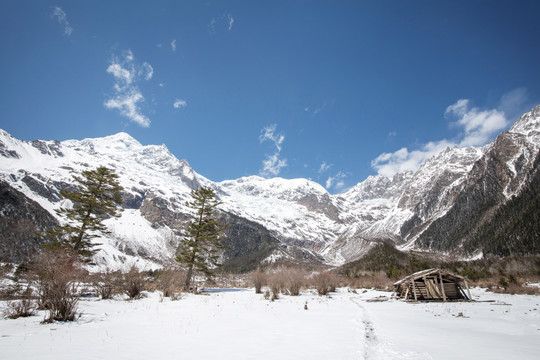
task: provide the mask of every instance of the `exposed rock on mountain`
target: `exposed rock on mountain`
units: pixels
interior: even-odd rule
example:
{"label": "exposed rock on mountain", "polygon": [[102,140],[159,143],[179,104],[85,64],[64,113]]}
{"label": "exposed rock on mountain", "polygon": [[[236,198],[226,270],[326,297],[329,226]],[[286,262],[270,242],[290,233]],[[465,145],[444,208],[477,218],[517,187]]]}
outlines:
{"label": "exposed rock on mountain", "polygon": [[19,262],[27,261],[37,252],[41,249],[41,246],[47,242],[45,238],[37,234],[39,232],[45,232],[47,228],[51,227],[57,224],[56,219],[35,202],[31,200],[23,194],[13,188],[4,181],[0,181],[0,260],[6,261]]}

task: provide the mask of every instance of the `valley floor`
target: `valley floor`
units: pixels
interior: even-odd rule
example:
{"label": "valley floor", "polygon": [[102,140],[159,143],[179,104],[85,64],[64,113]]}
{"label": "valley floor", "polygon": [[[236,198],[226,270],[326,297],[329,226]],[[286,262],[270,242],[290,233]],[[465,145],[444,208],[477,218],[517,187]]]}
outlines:
{"label": "valley floor", "polygon": [[[400,301],[370,302],[366,300],[391,294],[372,290],[359,290],[355,293],[342,289],[328,297],[321,297],[307,290],[298,297],[283,296],[274,302],[266,300],[252,290],[226,289],[212,292],[207,295],[186,295],[178,301],[161,300],[158,293],[151,293],[144,299],[133,301],[107,300],[82,300],[79,307],[83,314],[77,322],[40,325],[44,313],[28,318],[0,320],[0,349],[2,359],[184,359],[311,359],[507,359],[537,359],[540,352],[540,297],[521,295],[505,295],[489,293],[481,289],[471,289],[475,300],[494,302],[458,303],[430,303],[408,304]],[[307,302],[308,310],[303,309]]]}

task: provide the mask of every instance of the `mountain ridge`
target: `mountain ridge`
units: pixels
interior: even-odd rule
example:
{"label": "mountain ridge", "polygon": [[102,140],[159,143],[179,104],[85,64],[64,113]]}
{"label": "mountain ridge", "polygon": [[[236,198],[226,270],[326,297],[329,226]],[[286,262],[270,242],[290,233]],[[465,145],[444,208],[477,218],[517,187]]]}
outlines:
{"label": "mountain ridge", "polygon": [[[119,222],[108,222],[113,233],[112,237],[97,239],[102,243],[97,262],[104,266],[113,266],[130,261],[140,261],[152,266],[163,264],[173,258],[191,211],[185,206],[191,191],[201,186],[212,187],[223,204],[220,210],[222,218],[234,219],[235,229],[226,234],[226,240],[234,249],[223,256],[243,270],[242,258],[260,261],[283,259],[306,260],[334,265],[339,265],[359,258],[379,241],[391,242],[402,249],[420,249],[469,256],[473,252],[467,244],[478,229],[457,214],[474,212],[478,222],[489,222],[493,213],[530,187],[540,146],[540,106],[537,106],[514,123],[511,128],[483,147],[449,148],[425,161],[417,171],[397,174],[390,178],[377,174],[339,194],[331,194],[321,185],[307,179],[264,178],[257,176],[214,182],[197,173],[186,160],[177,159],[164,145],[143,145],[125,132],[99,138],[59,141],[45,140],[21,141],[0,129],[0,179],[56,217],[54,210],[64,204],[58,192],[73,185],[72,175],[100,165],[112,168],[120,177],[126,210]],[[464,231],[455,231],[456,220],[467,226],[456,226]],[[239,251],[242,246],[252,252]],[[258,246],[257,241],[267,244]]]}

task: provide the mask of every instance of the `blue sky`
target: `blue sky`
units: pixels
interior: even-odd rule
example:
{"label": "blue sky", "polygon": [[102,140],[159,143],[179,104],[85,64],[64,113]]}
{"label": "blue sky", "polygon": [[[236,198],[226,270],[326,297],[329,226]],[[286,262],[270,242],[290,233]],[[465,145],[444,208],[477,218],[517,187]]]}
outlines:
{"label": "blue sky", "polygon": [[144,144],[165,144],[176,157],[187,160],[196,171],[214,181],[252,175],[311,178],[336,194],[375,174],[391,176],[398,171],[413,170],[425,159],[450,146],[482,145],[510,126],[522,112],[540,103],[540,1],[403,1],[100,1],[40,1],[4,0],[0,4],[0,127],[22,140],[47,139],[62,140],[105,136],[125,131]]}

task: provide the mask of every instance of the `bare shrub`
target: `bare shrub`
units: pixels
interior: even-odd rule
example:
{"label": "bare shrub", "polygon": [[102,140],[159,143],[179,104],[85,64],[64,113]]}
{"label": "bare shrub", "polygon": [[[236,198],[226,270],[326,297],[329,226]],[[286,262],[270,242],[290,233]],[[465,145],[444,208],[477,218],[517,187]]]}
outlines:
{"label": "bare shrub", "polygon": [[119,288],[128,296],[130,300],[137,299],[141,297],[141,293],[145,290],[145,278],[143,273],[139,271],[135,265],[132,265],[130,269],[126,272],[122,273],[119,279]]}
{"label": "bare shrub", "polygon": [[281,270],[280,270],[269,276],[268,280],[268,284],[272,293],[271,300],[273,301],[279,299],[279,295],[281,292],[281,290],[285,288],[285,280],[283,274]]}
{"label": "bare shrub", "polygon": [[156,276],[156,288],[162,292],[164,297],[171,297],[171,299],[178,299],[182,291],[186,278],[186,272],[183,270],[179,270],[172,268],[166,268],[159,271]]}
{"label": "bare shrub", "polygon": [[282,273],[285,287],[289,295],[294,296],[299,296],[301,288],[305,285],[306,277],[306,273],[302,269],[296,268],[290,268],[286,269],[282,269]]}
{"label": "bare shrub", "polygon": [[36,314],[37,306],[36,302],[34,300],[26,298],[26,299],[17,300],[8,302],[6,307],[3,311],[3,317],[12,319],[16,319],[20,317],[28,317],[32,316]]}
{"label": "bare shrub", "polygon": [[119,273],[107,271],[103,273],[95,273],[90,276],[90,280],[98,296],[103,300],[112,299],[117,292],[117,286]]}
{"label": "bare shrub", "polygon": [[388,277],[388,274],[383,271],[367,271],[360,275],[355,281],[359,285],[355,287],[357,287],[374,289],[379,290],[386,290],[393,289],[394,280]]}
{"label": "bare shrub", "polygon": [[255,288],[255,293],[257,294],[261,294],[262,292],[262,287],[267,284],[268,278],[267,273],[263,272],[260,268],[249,274],[250,283],[251,282]]}
{"label": "bare shrub", "polygon": [[9,263],[5,263],[7,264],[0,264],[0,279],[6,278],[14,269],[14,265]]}
{"label": "bare shrub", "polygon": [[326,295],[330,292],[335,292],[337,287],[339,283],[339,278],[336,274],[329,272],[322,272],[312,277],[312,283],[316,288],[319,295]]}
{"label": "bare shrub", "polygon": [[53,321],[71,321],[75,320],[77,313],[77,305],[79,301],[79,297],[77,293],[77,288],[80,278],[84,273],[77,261],[77,256],[68,252],[62,252],[51,250],[44,250],[36,259],[31,266],[31,270],[35,277],[38,293],[38,304],[40,308],[49,310],[49,315],[44,319],[43,323],[49,323]]}
{"label": "bare shrub", "polygon": [[37,304],[32,298],[33,290],[29,285],[21,295],[21,299],[14,301],[9,301],[6,306],[3,310],[2,314],[4,318],[16,319],[20,317],[27,317],[35,315],[37,308]]}

